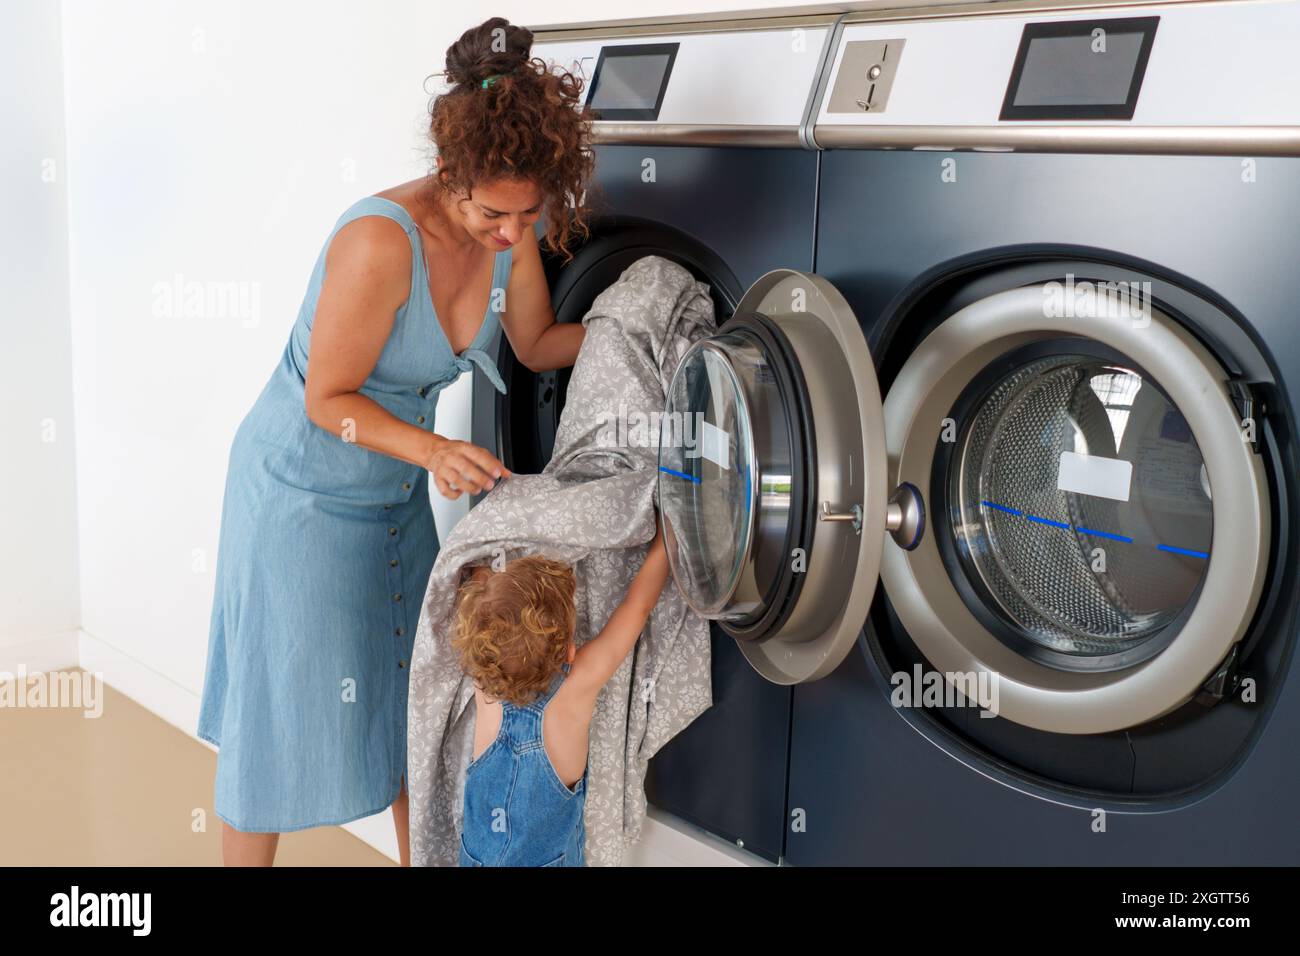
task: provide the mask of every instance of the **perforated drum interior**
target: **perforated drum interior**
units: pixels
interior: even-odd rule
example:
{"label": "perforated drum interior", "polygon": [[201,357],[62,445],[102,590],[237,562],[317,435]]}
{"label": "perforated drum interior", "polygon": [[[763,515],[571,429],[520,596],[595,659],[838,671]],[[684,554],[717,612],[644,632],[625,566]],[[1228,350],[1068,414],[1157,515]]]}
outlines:
{"label": "perforated drum interior", "polygon": [[1002,377],[981,399],[950,463],[951,525],[963,566],[982,597],[1023,636],[1051,651],[1080,658],[1100,657],[1134,650],[1170,626],[1194,602],[1207,565],[1213,530],[1213,509],[1205,464],[1187,421],[1159,387],[1140,372],[1081,354],[1039,358]]}

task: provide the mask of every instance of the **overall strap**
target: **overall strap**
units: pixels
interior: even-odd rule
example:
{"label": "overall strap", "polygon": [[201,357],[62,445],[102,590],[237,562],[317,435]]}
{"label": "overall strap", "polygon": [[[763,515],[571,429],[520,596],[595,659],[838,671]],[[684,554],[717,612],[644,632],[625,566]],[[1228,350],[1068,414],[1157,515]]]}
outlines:
{"label": "overall strap", "polygon": [[508,727],[509,736],[518,744],[541,742],[543,709],[553,697],[569,672],[570,666],[567,662],[561,671],[554,675],[548,689],[526,706],[517,706],[507,701],[503,701],[503,729]]}
{"label": "overall strap", "polygon": [[570,664],[566,662],[562,666],[562,670],[553,676],[551,683],[546,692],[540,695],[537,699],[531,706],[535,707],[539,713],[553,697],[569,673],[571,668]]}

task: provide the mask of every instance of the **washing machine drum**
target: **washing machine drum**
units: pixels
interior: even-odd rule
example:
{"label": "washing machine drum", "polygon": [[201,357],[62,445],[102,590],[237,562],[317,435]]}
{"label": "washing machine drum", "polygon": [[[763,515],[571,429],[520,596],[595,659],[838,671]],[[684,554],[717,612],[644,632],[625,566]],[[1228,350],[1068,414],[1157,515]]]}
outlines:
{"label": "washing machine drum", "polygon": [[[543,262],[552,294],[552,308],[558,323],[581,322],[597,296],[617,280],[628,267],[647,255],[658,255],[680,264],[708,286],[718,321],[733,314],[743,289],[724,260],[698,240],[668,225],[634,217],[600,217],[592,221],[589,237],[568,261],[544,251]],[[509,340],[503,334],[498,345],[498,367],[507,387],[504,396],[491,392],[491,407],[484,410],[481,428],[512,472],[539,473],[551,458],[572,370],[568,369],[534,372],[517,360]]]}
{"label": "washing machine drum", "polygon": [[992,608],[1003,621],[992,625],[1027,654],[1065,666],[1130,665],[1155,653],[1178,631],[1175,622],[1193,606],[1207,565],[1213,530],[1213,506],[1205,463],[1187,421],[1157,384],[1138,370],[1087,355],[1061,354],[1014,362],[984,390],[976,387],[966,429],[948,466],[946,500],[952,503],[951,526],[965,578],[973,587],[978,607]]}

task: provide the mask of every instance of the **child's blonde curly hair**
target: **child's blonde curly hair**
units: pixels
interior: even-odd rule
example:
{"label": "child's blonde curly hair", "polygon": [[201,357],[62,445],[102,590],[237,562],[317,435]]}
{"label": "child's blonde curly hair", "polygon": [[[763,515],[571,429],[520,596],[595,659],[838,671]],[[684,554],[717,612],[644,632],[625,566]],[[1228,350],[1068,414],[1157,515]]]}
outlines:
{"label": "child's blonde curly hair", "polygon": [[548,688],[551,680],[567,660],[568,643],[573,635],[576,615],[574,600],[575,578],[571,566],[535,554],[510,561],[499,571],[472,576],[460,587],[452,641],[466,673],[470,675],[487,696],[524,707]]}

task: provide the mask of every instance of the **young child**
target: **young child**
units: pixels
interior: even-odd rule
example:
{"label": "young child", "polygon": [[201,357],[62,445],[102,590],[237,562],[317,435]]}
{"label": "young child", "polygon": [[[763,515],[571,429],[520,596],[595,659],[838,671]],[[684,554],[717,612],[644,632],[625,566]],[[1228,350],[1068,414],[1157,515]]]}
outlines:
{"label": "young child", "polygon": [[575,619],[573,570],[566,564],[535,555],[516,559],[497,572],[477,566],[461,589],[452,642],[475,685],[476,720],[472,760],[465,780],[464,813],[459,862],[461,866],[582,866],[589,727],[599,692],[631,651],[656,604],[667,577],[668,563],[660,526],[625,598],[599,633],[577,650],[573,638]]}

